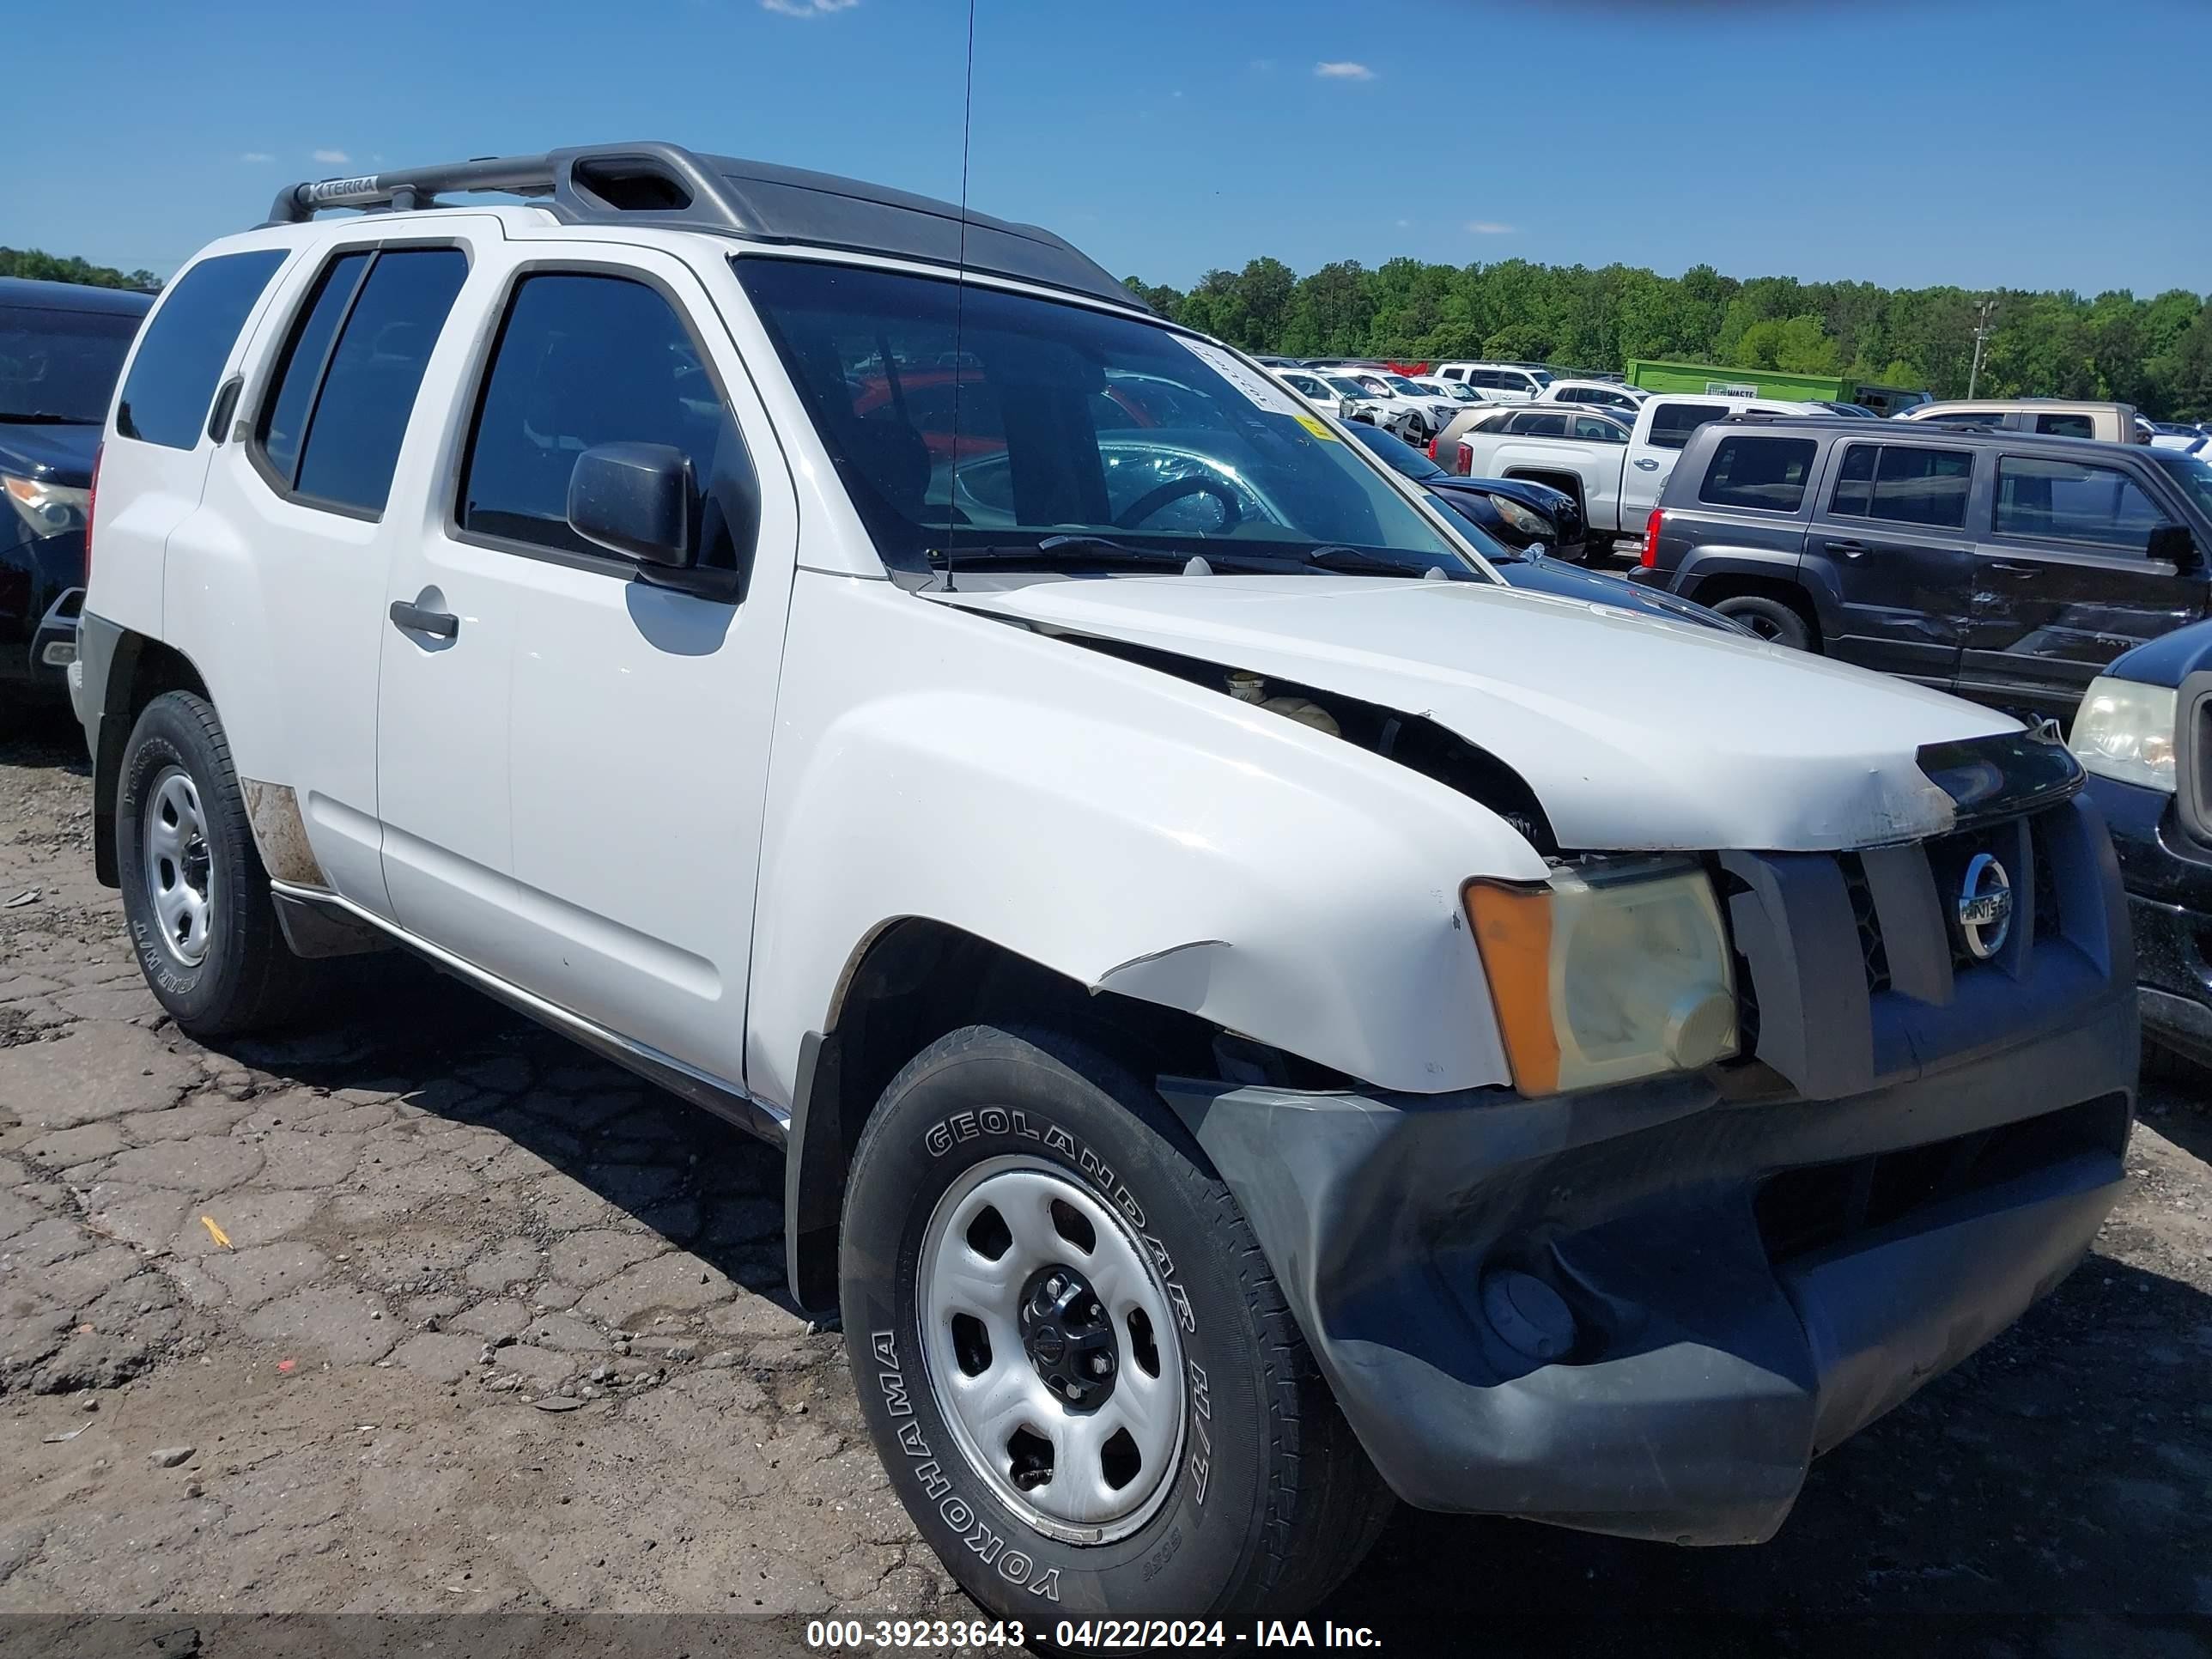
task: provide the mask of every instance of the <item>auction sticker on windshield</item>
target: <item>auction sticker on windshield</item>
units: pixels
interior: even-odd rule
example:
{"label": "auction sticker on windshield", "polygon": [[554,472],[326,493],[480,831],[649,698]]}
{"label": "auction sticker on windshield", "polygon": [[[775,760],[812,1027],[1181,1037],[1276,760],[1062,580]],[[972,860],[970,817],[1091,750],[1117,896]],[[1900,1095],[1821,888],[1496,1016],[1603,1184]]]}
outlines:
{"label": "auction sticker on windshield", "polygon": [[1323,422],[1315,416],[1305,413],[1298,413],[1294,416],[1299,424],[1317,438],[1332,442],[1340,441],[1334,432],[1330,430]]}
{"label": "auction sticker on windshield", "polygon": [[1243,364],[1231,354],[1211,343],[1176,335],[1178,340],[1210,368],[1221,376],[1256,406],[1268,413],[1299,417],[1306,413],[1289,393],[1279,390],[1255,371]]}

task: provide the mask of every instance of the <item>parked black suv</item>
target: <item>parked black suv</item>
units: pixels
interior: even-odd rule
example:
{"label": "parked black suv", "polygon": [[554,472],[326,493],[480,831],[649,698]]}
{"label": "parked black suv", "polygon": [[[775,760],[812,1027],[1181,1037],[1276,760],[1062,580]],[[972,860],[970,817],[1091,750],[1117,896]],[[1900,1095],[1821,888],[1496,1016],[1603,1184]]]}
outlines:
{"label": "parked black suv", "polygon": [[153,297],[146,294],[64,283],[0,277],[0,707],[33,695],[48,701],[67,696],[64,675],[76,652],[76,619],[85,583],[84,530],[95,453],[118,373]]}
{"label": "parked black suv", "polygon": [[1773,640],[1910,678],[2020,713],[2069,721],[2088,682],[2120,653],[2206,615],[2212,582],[2212,465],[2175,450],[1995,430],[1943,430],[1846,418],[1734,416],[1698,429],[1668,481],[1632,579],[1711,606]]}

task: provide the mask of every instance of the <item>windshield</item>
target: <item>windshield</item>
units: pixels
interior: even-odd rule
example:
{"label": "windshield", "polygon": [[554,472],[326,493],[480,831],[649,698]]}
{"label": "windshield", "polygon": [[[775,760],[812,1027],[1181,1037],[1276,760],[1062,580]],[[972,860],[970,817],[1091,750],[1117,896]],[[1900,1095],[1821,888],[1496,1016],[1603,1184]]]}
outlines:
{"label": "windshield", "polygon": [[1370,395],[1366,389],[1358,383],[1348,379],[1334,377],[1328,380],[1328,385],[1340,396],[1359,398]]}
{"label": "windshield", "polygon": [[1417,398],[1427,397],[1434,395],[1407,377],[1387,376],[1383,379],[1390,387],[1402,395]]}
{"label": "windshield", "polygon": [[1452,476],[1421,451],[1389,433],[1361,422],[1352,427],[1353,435],[1389,467],[1401,475],[1417,482]]}
{"label": "windshield", "polygon": [[124,360],[141,320],[139,315],[0,306],[0,421],[41,417],[89,425],[103,423]]}
{"label": "windshield", "polygon": [[1539,386],[1547,386],[1553,382],[1553,377],[1549,372],[1542,369],[1531,369],[1525,371]]}
{"label": "windshield", "polygon": [[915,572],[943,568],[966,548],[1054,559],[1108,546],[1133,555],[1387,556],[1397,568],[1441,562],[1471,572],[1473,562],[1309,409],[1222,347],[1135,319],[945,279],[793,259],[742,257],[732,261],[885,564]]}
{"label": "windshield", "polygon": [[2202,512],[2212,516],[2212,465],[2197,455],[2167,450],[2154,453],[2154,459],[2168,471]]}
{"label": "windshield", "polygon": [[1461,382],[1450,381],[1432,382],[1434,388],[1458,401],[1473,403],[1481,401],[1480,395],[1472,388]]}

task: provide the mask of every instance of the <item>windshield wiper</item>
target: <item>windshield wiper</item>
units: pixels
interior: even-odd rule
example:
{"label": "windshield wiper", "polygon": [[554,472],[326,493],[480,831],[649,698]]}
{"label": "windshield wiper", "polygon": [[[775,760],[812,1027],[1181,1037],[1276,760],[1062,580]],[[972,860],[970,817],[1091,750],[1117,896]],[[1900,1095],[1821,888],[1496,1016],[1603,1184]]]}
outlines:
{"label": "windshield wiper", "polygon": [[24,412],[0,411],[0,423],[44,425],[95,425],[100,423],[100,417],[78,416],[46,411],[33,411]]}
{"label": "windshield wiper", "polygon": [[1470,564],[1455,568],[1448,565],[1440,567],[1433,561],[1416,554],[1359,548],[1346,544],[1322,544],[1300,553],[1300,560],[1308,565],[1347,574],[1424,576],[1433,569],[1446,580],[1480,580],[1480,572]]}
{"label": "windshield wiper", "polygon": [[1204,543],[1182,550],[1139,547],[1091,534],[1064,533],[1048,536],[1035,543],[991,544],[933,550],[935,556],[956,568],[969,561],[1017,562],[1027,561],[1066,562],[1182,570],[1195,557],[1212,568],[1230,567],[1267,573],[1296,573],[1304,568],[1302,559],[1239,549],[1229,543]]}

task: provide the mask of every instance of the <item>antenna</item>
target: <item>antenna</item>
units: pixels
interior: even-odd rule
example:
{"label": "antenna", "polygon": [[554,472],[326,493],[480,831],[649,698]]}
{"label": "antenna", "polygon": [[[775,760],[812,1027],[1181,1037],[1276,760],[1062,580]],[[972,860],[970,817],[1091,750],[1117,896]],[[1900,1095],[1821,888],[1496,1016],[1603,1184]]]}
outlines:
{"label": "antenna", "polygon": [[954,590],[954,508],[959,451],[958,442],[966,374],[964,351],[964,306],[970,144],[972,128],[975,0],[969,0],[967,47],[964,83],[958,253],[956,271],[956,328],[951,369],[954,387],[951,459],[948,480],[947,519],[945,531],[945,586],[948,592]]}

